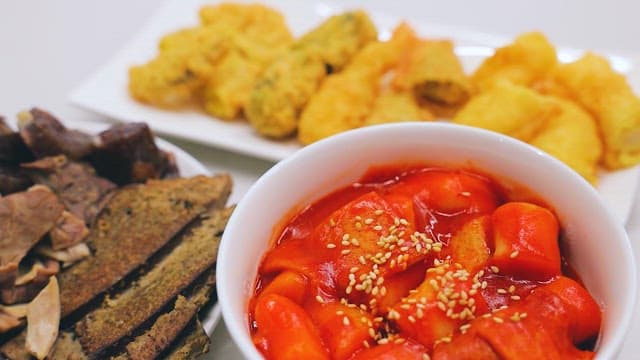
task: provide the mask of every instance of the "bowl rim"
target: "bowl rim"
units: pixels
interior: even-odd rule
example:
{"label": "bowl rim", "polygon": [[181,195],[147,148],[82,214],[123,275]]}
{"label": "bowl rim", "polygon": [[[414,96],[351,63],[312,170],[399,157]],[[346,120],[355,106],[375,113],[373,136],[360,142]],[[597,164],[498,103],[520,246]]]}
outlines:
{"label": "bowl rim", "polygon": [[[451,133],[455,136],[463,137],[479,137],[482,142],[495,143],[502,147],[511,149],[527,156],[541,158],[553,172],[562,172],[570,177],[570,181],[581,187],[590,201],[594,201],[603,211],[606,220],[615,230],[616,243],[624,249],[622,262],[629,279],[622,314],[633,314],[637,299],[637,276],[634,256],[629,239],[622,223],[613,216],[593,186],[567,165],[543,151],[517,139],[489,130],[444,122],[427,122],[409,121],[406,122],[383,124],[350,130],[324,139],[304,147],[276,164],[263,174],[249,189],[237,205],[227,225],[227,230],[243,226],[240,222],[245,212],[250,211],[252,201],[278,173],[332,147],[348,145],[343,143],[359,140],[371,136],[386,136],[394,132],[437,132]],[[248,330],[248,324],[238,324],[230,313],[231,301],[226,292],[233,284],[228,283],[227,270],[234,260],[227,254],[232,241],[228,240],[233,232],[225,230],[220,245],[216,267],[218,299],[222,309],[222,314],[230,336],[245,358],[263,358],[251,340]],[[612,358],[620,351],[631,323],[632,316],[623,316],[613,332],[611,338],[604,349],[597,349],[596,358]],[[265,237],[265,242],[272,238],[270,234]]]}

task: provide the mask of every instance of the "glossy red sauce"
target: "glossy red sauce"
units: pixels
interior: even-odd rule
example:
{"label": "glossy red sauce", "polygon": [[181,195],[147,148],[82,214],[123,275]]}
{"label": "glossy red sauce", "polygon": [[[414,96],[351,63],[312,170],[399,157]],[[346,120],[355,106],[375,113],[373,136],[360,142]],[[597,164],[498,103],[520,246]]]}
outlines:
{"label": "glossy red sauce", "polygon": [[[531,194],[516,187],[506,189],[487,176],[474,172],[425,167],[385,167],[372,169],[358,182],[333,192],[303,209],[288,220],[260,266],[254,297],[250,300],[250,326],[256,345],[267,358],[307,358],[364,359],[403,354],[402,358],[429,356],[446,359],[453,346],[466,346],[474,351],[491,351],[502,357],[510,357],[510,345],[478,335],[505,319],[499,319],[486,325],[495,310],[522,328],[498,327],[508,336],[539,327],[538,320],[518,319],[525,309],[547,308],[547,302],[556,304],[558,315],[544,315],[545,330],[537,330],[545,336],[569,336],[566,341],[553,343],[557,349],[548,349],[549,344],[533,344],[529,347],[546,347],[540,354],[554,351],[567,358],[592,355],[575,347],[596,337],[600,322],[600,310],[580,284],[568,279],[577,275],[561,257],[558,246],[559,230],[554,214]],[[585,320],[567,330],[565,323],[575,321],[571,316],[588,310]],[[589,297],[575,305],[567,294]],[[527,199],[529,203],[508,203],[515,200]]]}

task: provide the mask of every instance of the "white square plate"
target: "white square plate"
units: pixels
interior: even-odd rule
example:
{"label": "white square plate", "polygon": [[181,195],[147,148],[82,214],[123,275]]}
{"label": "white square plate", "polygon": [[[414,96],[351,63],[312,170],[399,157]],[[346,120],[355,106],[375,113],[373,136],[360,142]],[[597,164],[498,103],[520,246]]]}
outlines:
{"label": "white square plate", "polygon": [[[181,28],[198,25],[197,11],[204,4],[211,4],[217,1],[191,0],[169,0],[146,22],[142,28],[116,55],[72,92],[71,100],[74,104],[107,116],[116,121],[145,121],[156,132],[231,151],[272,161],[278,161],[299,149],[300,145],[293,140],[275,141],[261,137],[244,121],[222,121],[196,110],[169,111],[141,104],[130,97],[127,88],[129,66],[145,63],[156,55],[158,41],[163,35]],[[456,51],[468,72],[492,53],[494,47],[508,43],[510,39],[504,37],[468,31],[457,28],[422,23],[414,18],[408,9],[400,9],[397,14],[370,13],[379,30],[382,38],[388,37],[392,28],[401,20],[407,20],[422,36],[453,39],[456,44]],[[640,166],[627,170],[602,174],[598,189],[614,214],[623,222],[627,220],[636,191]],[[273,0],[266,2],[283,13],[292,31],[298,35],[313,27],[329,15],[344,10],[339,4],[326,2],[300,2],[292,0]],[[619,56],[608,56],[615,68],[626,75],[636,90],[640,89],[640,63],[631,59]],[[571,61],[580,55],[581,51],[570,49],[558,49],[560,61]]]}

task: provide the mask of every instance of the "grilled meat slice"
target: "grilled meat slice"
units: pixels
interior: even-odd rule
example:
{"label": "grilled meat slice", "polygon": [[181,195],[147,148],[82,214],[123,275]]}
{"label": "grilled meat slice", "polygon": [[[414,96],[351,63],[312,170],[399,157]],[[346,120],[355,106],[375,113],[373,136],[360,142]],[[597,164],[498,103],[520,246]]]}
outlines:
{"label": "grilled meat slice", "polygon": [[46,187],[39,185],[31,188],[27,191],[0,198],[0,285],[7,285],[11,288],[16,277],[19,263],[31,248],[52,228],[64,209],[57,196]]}
{"label": "grilled meat slice", "polygon": [[203,218],[177,237],[178,245],[131,286],[113,299],[107,299],[103,305],[87,314],[74,328],[86,353],[92,356],[115,343],[127,335],[132,333],[146,321],[159,311],[207,269],[214,265],[221,233],[231,213],[231,209],[215,209],[204,214]]}
{"label": "grilled meat slice", "polygon": [[77,216],[65,210],[57,221],[55,227],[50,232],[51,249],[58,250],[66,249],[81,242],[85,239],[89,232],[88,228],[86,226],[84,219]]}
{"label": "grilled meat slice", "polygon": [[34,155],[38,158],[63,154],[72,159],[81,159],[92,153],[94,149],[93,138],[89,135],[79,131],[67,129],[59,120],[49,113],[38,108],[34,108],[27,112],[23,112],[18,115],[18,125],[20,130],[20,134],[24,142]]}
{"label": "grilled meat slice", "polygon": [[99,174],[120,185],[160,178],[169,170],[169,160],[166,154],[156,147],[153,135],[147,124],[143,123],[125,123],[115,125],[99,134],[99,142],[96,150],[90,159]]}
{"label": "grilled meat slice", "polygon": [[87,240],[93,251],[94,255],[63,272],[59,276],[63,317],[70,314],[119,281],[143,264],[187,224],[210,207],[220,207],[225,204],[231,189],[231,179],[227,174],[210,177],[200,176],[186,179],[152,180],[143,185],[133,185],[120,189],[112,198],[98,216]]}
{"label": "grilled meat slice", "polygon": [[22,165],[28,172],[34,182],[48,186],[60,197],[66,209],[79,218],[83,219],[85,223],[90,224],[103,205],[107,198],[108,193],[115,188],[114,184],[108,180],[96,175],[94,170],[89,164],[71,161],[63,155],[44,158]]}

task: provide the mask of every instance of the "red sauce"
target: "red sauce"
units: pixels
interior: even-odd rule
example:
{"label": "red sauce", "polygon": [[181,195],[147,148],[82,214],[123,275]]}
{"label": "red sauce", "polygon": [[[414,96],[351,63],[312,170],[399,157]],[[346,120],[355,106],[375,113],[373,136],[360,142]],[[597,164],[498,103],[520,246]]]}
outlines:
{"label": "red sauce", "polygon": [[[512,348],[526,343],[532,355],[556,353],[561,357],[572,358],[580,354],[579,345],[596,337],[600,324],[600,309],[581,284],[569,278],[576,276],[561,256],[558,242],[560,229],[554,214],[527,192],[514,193],[514,187],[506,189],[487,176],[467,171],[425,167],[386,167],[372,169],[358,182],[334,192],[301,210],[287,222],[261,264],[254,297],[250,300],[250,324],[255,344],[267,358],[366,359],[393,355],[421,359],[424,353],[438,359],[465,348],[475,357],[487,350],[507,359],[523,350]],[[519,335],[511,344],[500,339]],[[559,337],[556,342],[532,341]],[[527,203],[510,200],[531,199]],[[534,310],[544,315],[527,314]]]}

